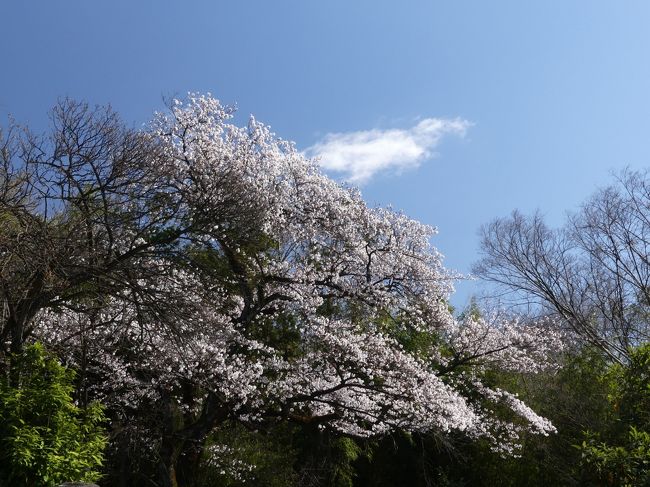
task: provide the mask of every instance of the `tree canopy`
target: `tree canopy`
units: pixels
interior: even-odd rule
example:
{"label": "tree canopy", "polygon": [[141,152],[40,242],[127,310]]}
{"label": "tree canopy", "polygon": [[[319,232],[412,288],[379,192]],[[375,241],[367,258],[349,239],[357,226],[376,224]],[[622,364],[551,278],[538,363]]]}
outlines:
{"label": "tree canopy", "polygon": [[457,320],[447,305],[454,276],[443,268],[440,255],[430,242],[434,229],[389,208],[369,208],[356,189],[344,187],[322,174],[317,165],[252,117],[244,128],[232,124],[233,110],[212,97],[192,94],[156,116],[144,130],[128,129],[113,111],[63,99],[53,110],[51,133],[41,137],[13,125],[3,132],[0,155],[0,285],[3,310],[0,333],[8,365],[29,341],[40,340],[79,371],[80,401],[100,400],[108,407],[114,443],[148,452],[162,486],[187,485],[207,452],[224,453],[216,445],[207,450],[205,443],[218,426],[230,421],[255,430],[286,422],[307,425],[353,437],[372,437],[395,431],[434,432],[440,436],[460,434],[475,441],[480,439],[502,454],[516,453],[522,433],[547,435],[556,429],[515,395],[485,380],[486,369],[533,373],[555,367],[552,356],[562,348],[561,336],[544,320],[499,319],[471,314]]}

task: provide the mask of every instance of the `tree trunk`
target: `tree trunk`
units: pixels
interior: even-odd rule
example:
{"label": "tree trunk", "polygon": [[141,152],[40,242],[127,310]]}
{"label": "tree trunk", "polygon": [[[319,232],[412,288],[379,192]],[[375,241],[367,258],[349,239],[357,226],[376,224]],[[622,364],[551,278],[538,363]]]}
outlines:
{"label": "tree trunk", "polygon": [[160,484],[161,487],[179,487],[179,485],[176,474],[176,464],[179,456],[172,451],[162,452],[161,450],[161,458],[158,467],[158,472]]}
{"label": "tree trunk", "polygon": [[161,487],[179,487],[177,476],[177,464],[180,453],[182,451],[183,441],[179,434],[179,430],[183,427],[182,417],[179,413],[177,406],[173,398],[168,396],[163,398],[162,404],[163,412],[163,425],[162,438],[158,468],[158,473]]}
{"label": "tree trunk", "polygon": [[203,445],[205,440],[216,425],[225,420],[228,414],[228,409],[220,403],[216,395],[210,392],[204,402],[201,414],[193,421],[188,418],[183,418],[174,399],[167,398],[164,405],[163,432],[158,469],[158,474],[162,487],[190,487],[194,486],[200,464]]}

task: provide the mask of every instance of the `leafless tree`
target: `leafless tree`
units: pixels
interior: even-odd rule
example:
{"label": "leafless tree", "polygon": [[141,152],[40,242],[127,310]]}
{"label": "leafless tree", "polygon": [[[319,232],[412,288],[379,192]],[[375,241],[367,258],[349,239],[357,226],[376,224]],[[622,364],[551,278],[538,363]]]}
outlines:
{"label": "leafless tree", "polygon": [[597,192],[559,229],[548,229],[539,213],[527,217],[516,211],[510,217],[497,219],[481,229],[482,257],[473,270],[477,275],[498,285],[513,302],[536,305],[543,312],[557,315],[582,339],[600,348],[614,360],[625,362],[630,348],[649,340],[650,332],[650,173],[625,171],[614,184]]}
{"label": "leafless tree", "polygon": [[144,299],[136,281],[156,269],[140,264],[143,258],[174,254],[174,244],[189,231],[194,223],[180,212],[174,198],[174,188],[148,170],[162,156],[158,144],[144,132],[127,128],[110,108],[95,107],[66,99],[60,101],[51,113],[51,133],[40,137],[12,123],[0,136],[0,311],[0,345],[2,352],[18,352],[33,331],[33,317],[42,309],[75,304],[92,306],[93,300],[130,287],[136,299]]}

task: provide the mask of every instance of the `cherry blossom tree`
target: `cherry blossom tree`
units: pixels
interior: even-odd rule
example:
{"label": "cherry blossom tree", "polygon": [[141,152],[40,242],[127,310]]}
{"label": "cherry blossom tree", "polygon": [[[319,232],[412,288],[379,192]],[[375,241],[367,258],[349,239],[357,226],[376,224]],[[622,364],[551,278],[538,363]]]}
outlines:
{"label": "cherry blossom tree", "polygon": [[80,370],[82,396],[104,401],[111,413],[117,442],[144,438],[158,464],[161,486],[187,484],[202,457],[206,437],[224,421],[235,421],[254,429],[283,420],[315,425],[353,436],[375,436],[394,430],[456,432],[489,440],[497,452],[516,454],[519,435],[524,431],[547,435],[554,427],[509,392],[491,387],[482,379],[488,367],[531,373],[553,367],[553,354],[562,347],[561,338],[544,323],[474,317],[456,320],[447,305],[454,278],[442,265],[441,255],[429,244],[435,230],[390,209],[368,207],[357,190],[341,186],[320,172],[318,165],[252,118],[244,128],[231,123],[234,111],[210,96],[189,95],[186,101],[174,101],[168,112],[157,115],[146,131],[126,131],[110,111],[91,112],[86,106],[65,102],[54,112],[54,141],[43,145],[30,136],[6,135],[0,201],[5,225],[0,235],[4,313],[1,332],[14,351],[27,340],[40,339]]}

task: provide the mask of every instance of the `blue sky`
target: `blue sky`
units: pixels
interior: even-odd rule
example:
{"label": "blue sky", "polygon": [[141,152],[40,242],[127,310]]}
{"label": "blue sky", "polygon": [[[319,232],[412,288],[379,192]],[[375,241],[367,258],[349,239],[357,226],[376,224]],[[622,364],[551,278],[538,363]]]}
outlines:
{"label": "blue sky", "polygon": [[[132,124],[141,125],[163,104],[162,98],[192,91],[209,91],[226,103],[236,103],[243,117],[251,113],[302,149],[329,156],[332,176],[357,180],[369,204],[388,204],[440,229],[433,243],[446,255],[447,266],[466,273],[477,256],[479,226],[516,208],[528,213],[539,207],[554,224],[623,167],[643,168],[650,159],[650,3],[642,1],[610,2],[592,0],[500,1],[338,0],[320,1],[155,1],[21,0],[0,5],[0,117],[12,113],[18,120],[43,129],[47,110],[59,96],[66,95],[96,103],[110,103]],[[462,283],[453,302],[461,306],[476,287]],[[361,169],[350,162],[350,154],[365,165]]]}

